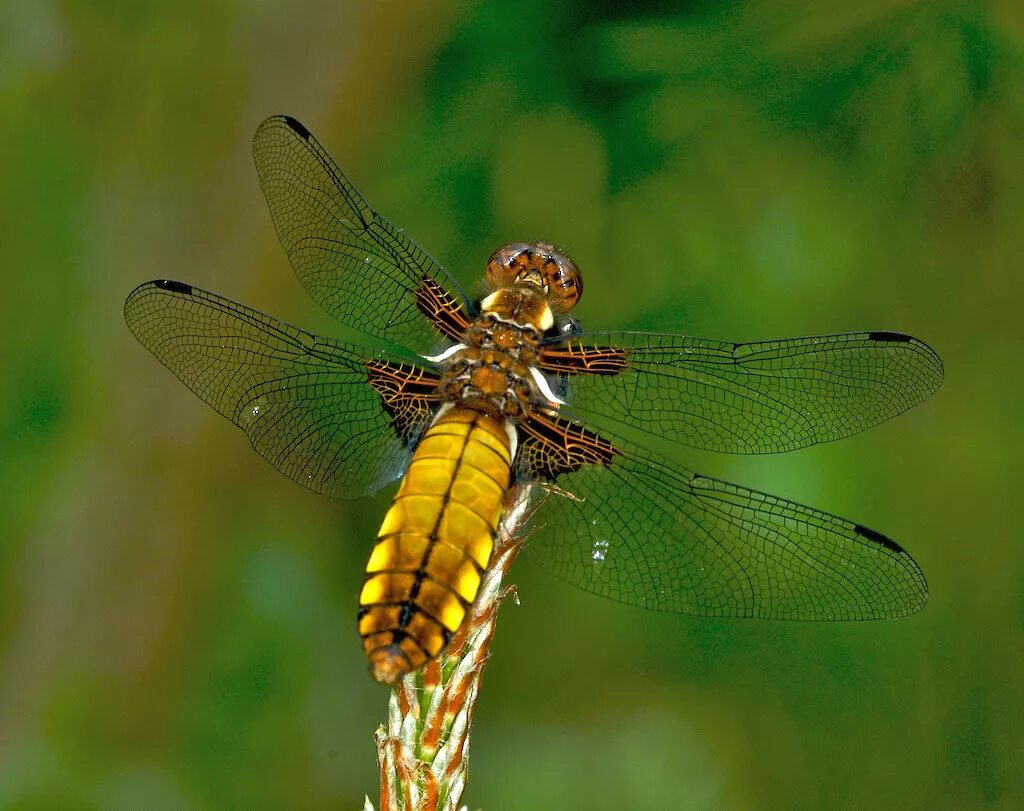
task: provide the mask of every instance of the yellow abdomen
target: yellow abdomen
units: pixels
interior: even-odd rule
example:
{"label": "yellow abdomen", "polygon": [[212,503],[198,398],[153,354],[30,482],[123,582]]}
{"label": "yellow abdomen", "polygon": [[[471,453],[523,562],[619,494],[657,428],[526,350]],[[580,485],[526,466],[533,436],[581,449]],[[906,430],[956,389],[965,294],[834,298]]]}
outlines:
{"label": "yellow abdomen", "polygon": [[461,625],[475,597],[489,560],[509,484],[512,452],[504,424],[481,412],[456,406],[441,414],[419,442],[396,496],[385,517],[366,569],[366,576],[360,596],[359,631],[376,680],[389,684],[438,655]]}

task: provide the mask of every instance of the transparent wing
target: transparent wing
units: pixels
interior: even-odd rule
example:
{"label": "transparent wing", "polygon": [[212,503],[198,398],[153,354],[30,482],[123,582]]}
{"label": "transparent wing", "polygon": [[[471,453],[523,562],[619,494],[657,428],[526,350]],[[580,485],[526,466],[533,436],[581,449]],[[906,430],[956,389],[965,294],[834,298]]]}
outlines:
{"label": "transparent wing", "polygon": [[152,281],[135,288],[125,303],[125,319],[139,341],[201,398],[244,431],[257,452],[288,477],[317,492],[341,498],[355,498],[372,492],[401,475],[409,456],[407,437],[401,436],[371,381],[374,368],[411,369],[409,365],[384,353],[315,336],[245,306],[181,282]]}
{"label": "transparent wing", "polygon": [[587,464],[557,476],[557,486],[544,495],[533,518],[538,530],[528,543],[527,553],[552,574],[590,592],[649,609],[702,616],[813,620],[862,620],[900,617],[920,610],[927,600],[927,585],[921,569],[899,545],[875,531],[828,513],[701,475],[658,458],[622,440],[603,434],[616,450],[604,465]]}
{"label": "transparent wing", "polygon": [[592,333],[544,349],[540,360],[545,371],[564,375],[572,410],[586,417],[603,416],[692,447],[715,451],[754,454],[782,452],[850,436],[895,416],[928,398],[942,382],[943,370],[938,354],[916,338],[893,332],[863,332],[745,343],[733,343],[680,336],[637,333]]}
{"label": "transparent wing", "polygon": [[441,332],[422,307],[425,285],[440,296],[445,307],[468,314],[472,310],[457,283],[441,265],[369,206],[317,139],[300,123],[291,117],[275,116],[264,121],[255,133],[253,149],[257,171],[280,240],[303,287],[322,308],[349,327],[427,355],[436,348]]}

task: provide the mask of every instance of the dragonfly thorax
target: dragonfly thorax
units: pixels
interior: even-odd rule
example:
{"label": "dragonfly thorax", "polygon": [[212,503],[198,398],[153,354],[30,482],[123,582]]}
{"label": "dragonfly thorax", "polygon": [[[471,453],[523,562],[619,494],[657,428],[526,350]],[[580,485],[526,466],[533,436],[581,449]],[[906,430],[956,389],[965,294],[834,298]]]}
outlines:
{"label": "dragonfly thorax", "polygon": [[472,403],[498,417],[514,419],[524,417],[538,396],[531,367],[536,365],[540,331],[531,325],[522,326],[502,319],[491,311],[473,321],[465,335],[464,347],[452,355],[442,376],[440,385],[442,396],[450,402]]}

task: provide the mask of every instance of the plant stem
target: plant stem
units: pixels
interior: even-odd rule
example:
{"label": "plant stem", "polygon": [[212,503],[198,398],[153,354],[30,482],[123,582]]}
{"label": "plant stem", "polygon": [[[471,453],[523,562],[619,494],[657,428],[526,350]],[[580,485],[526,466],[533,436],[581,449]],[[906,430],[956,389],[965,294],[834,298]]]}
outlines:
{"label": "plant stem", "polygon": [[[530,486],[513,489],[497,535],[495,551],[469,615],[442,655],[402,679],[390,693],[387,721],[374,734],[380,773],[380,811],[457,811],[467,780],[471,724],[484,667],[495,628],[499,604],[513,589],[501,585],[523,542],[521,530],[527,518]],[[367,798],[364,809],[373,810]]]}

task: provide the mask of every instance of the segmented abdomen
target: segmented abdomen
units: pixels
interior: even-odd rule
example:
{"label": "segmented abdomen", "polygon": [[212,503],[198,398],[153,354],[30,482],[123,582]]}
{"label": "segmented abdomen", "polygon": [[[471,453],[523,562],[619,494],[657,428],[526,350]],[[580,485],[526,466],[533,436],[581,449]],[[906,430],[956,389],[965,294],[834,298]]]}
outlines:
{"label": "segmented abdomen", "polygon": [[366,576],[360,596],[359,630],[374,678],[388,685],[438,655],[462,623],[475,598],[493,549],[493,543],[509,484],[512,452],[504,424],[482,413],[456,406],[441,414],[419,442],[397,494],[384,519],[366,569]]}

